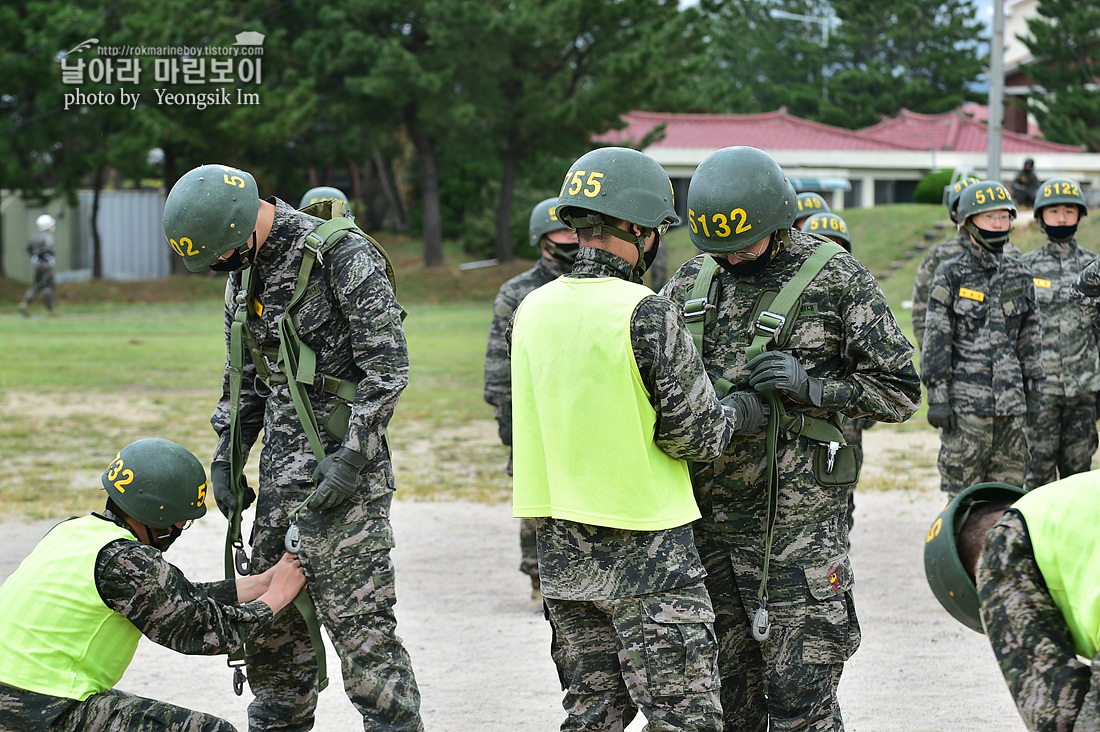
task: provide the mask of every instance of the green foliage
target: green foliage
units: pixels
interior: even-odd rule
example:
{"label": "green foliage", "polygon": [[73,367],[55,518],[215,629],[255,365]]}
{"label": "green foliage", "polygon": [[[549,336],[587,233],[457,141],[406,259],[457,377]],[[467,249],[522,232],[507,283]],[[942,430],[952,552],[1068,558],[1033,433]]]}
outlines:
{"label": "green foliage", "polygon": [[916,203],[944,205],[944,188],[950,184],[954,173],[954,169],[946,169],[933,172],[923,178],[918,184],[914,193]]}
{"label": "green foliage", "polygon": [[1038,16],[1028,20],[1029,35],[1021,39],[1028,47],[1035,59],[1027,68],[1027,74],[1040,88],[1032,91],[1030,106],[1045,136],[1052,141],[1084,146],[1090,152],[1100,152],[1100,91],[1096,84],[1100,71],[1100,7],[1095,3],[1064,0],[1040,0],[1037,6]]}

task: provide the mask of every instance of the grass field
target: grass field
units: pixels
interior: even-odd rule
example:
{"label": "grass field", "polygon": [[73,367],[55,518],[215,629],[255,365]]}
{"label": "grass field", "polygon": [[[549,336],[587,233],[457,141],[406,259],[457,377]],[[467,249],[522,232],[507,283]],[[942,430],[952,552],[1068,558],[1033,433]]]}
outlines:
{"label": "grass field", "polygon": [[[208,420],[218,396],[225,354],[222,330],[222,279],[206,277],[173,277],[157,282],[121,283],[96,282],[63,284],[57,292],[59,317],[45,318],[38,304],[31,319],[22,318],[14,307],[26,284],[0,279],[0,470],[0,504],[5,512],[34,517],[80,512],[101,504],[98,475],[121,446],[141,436],[161,436],[180,442],[206,461],[215,444]],[[531,266],[522,260],[491,268],[459,271],[462,253],[448,248],[447,266],[426,271],[420,263],[419,241],[381,236],[398,270],[399,297],[409,314],[405,327],[410,350],[411,378],[390,428],[399,489],[406,498],[506,500],[510,485],[502,470],[508,454],[498,442],[490,410],[481,398],[484,349],[494,295],[503,281]],[[941,206],[898,205],[843,212],[851,230],[856,254],[879,279],[902,326],[911,335],[907,301],[927,231],[937,231],[936,241],[948,235]],[[694,254],[684,226],[667,236],[671,270]],[[1100,225],[1092,215],[1081,226],[1079,241],[1090,250],[1100,248]],[[1026,251],[1042,245],[1039,231],[1022,228],[1012,239]],[[929,430],[920,415],[905,425],[878,429]],[[873,481],[861,483],[861,490],[875,488]]]}

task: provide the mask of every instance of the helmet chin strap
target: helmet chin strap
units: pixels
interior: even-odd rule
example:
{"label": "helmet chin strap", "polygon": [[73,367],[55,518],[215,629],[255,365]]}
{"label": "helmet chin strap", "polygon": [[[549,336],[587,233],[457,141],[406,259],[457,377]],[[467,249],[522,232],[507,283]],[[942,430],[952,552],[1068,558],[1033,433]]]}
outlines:
{"label": "helmet chin strap", "polygon": [[570,221],[575,230],[589,227],[593,228],[593,236],[600,236],[604,234],[608,234],[621,240],[635,245],[638,251],[638,258],[633,270],[640,275],[644,273],[648,267],[644,259],[645,247],[645,241],[653,229],[638,225],[642,232],[640,236],[608,224],[602,214],[594,213],[581,218],[574,218]]}

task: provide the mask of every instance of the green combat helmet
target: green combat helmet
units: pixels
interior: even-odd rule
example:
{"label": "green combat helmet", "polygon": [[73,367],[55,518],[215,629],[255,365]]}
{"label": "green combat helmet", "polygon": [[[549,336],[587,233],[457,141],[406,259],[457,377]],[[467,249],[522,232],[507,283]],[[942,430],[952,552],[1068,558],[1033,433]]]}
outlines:
{"label": "green combat helmet", "polygon": [[250,240],[255,229],[259,205],[258,189],[254,178],[245,171],[221,165],[205,165],[196,168],[183,175],[175,184],[166,199],[163,217],[165,235],[174,251],[184,258],[185,267],[192,272],[199,272],[211,266],[224,254],[235,250],[240,253],[242,267],[251,264]]}
{"label": "green combat helmet", "polygon": [[[591,227],[595,236],[606,233],[636,245],[640,254],[634,271],[641,273],[645,272],[644,252],[645,240],[654,229],[663,234],[669,226],[681,222],[675,211],[672,184],[666,172],[654,159],[636,150],[618,147],[606,147],[591,151],[580,157],[567,172],[558,200],[556,212],[560,220],[573,230]],[[613,223],[615,219],[638,225],[644,230],[641,236],[616,228]]]}
{"label": "green combat helmet", "polygon": [[777,231],[791,229],[797,210],[797,197],[792,186],[775,160],[765,152],[751,147],[735,146],[721,149],[711,154],[700,163],[691,180],[688,192],[688,202],[691,241],[699,249],[710,254],[727,255],[751,246]]}
{"label": "green combat helmet", "polygon": [[327,186],[320,186],[308,190],[303,196],[298,208],[302,209],[312,204],[320,201],[331,200],[340,201],[344,203],[346,210],[350,211],[350,207],[348,203],[348,198],[343,192],[336,188]]}
{"label": "green combat helmet", "polygon": [[797,201],[798,213],[796,214],[795,227],[801,229],[804,227],[806,218],[814,214],[823,212],[827,213],[832,211],[830,207],[821,195],[815,192],[804,192],[797,195]]}
{"label": "green combat helmet", "polygon": [[974,507],[980,503],[991,502],[1013,503],[1026,493],[1023,489],[1003,483],[981,483],[969,487],[958,494],[938,516],[927,532],[924,556],[925,567],[928,584],[939,602],[955,619],[979,633],[984,633],[979,611],[979,603],[975,583],[960,559],[957,541],[958,535]]}
{"label": "green combat helmet", "polygon": [[1083,217],[1088,215],[1087,205],[1078,184],[1069,178],[1055,178],[1046,181],[1041,184],[1036,194],[1033,205],[1034,217],[1040,228],[1054,241],[1069,241],[1076,233],[1076,225],[1072,226],[1067,237],[1059,236],[1048,230],[1043,219],[1042,207],[1059,204],[1074,205],[1078,207],[1079,215],[1078,224]]}
{"label": "green combat helmet", "polygon": [[102,475],[102,485],[112,501],[129,516],[151,528],[166,529],[179,522],[198,519],[206,513],[205,500],[207,489],[206,473],[201,463],[190,451],[171,441],[158,438],[145,438],[129,444],[120,451]]}
{"label": "green combat helmet", "polygon": [[802,231],[827,237],[842,245],[845,250],[851,253],[851,241],[847,225],[843,219],[835,213],[823,212],[810,215],[803,225]]}
{"label": "green combat helmet", "polygon": [[957,214],[959,200],[964,189],[975,183],[980,182],[980,179],[972,176],[960,179],[946,188],[947,198],[947,207],[949,211],[949,215],[952,222],[958,223]]}
{"label": "green combat helmet", "polygon": [[960,227],[966,230],[984,248],[991,251],[1000,251],[1012,231],[1011,227],[993,240],[982,236],[970,219],[975,214],[997,210],[1009,210],[1010,220],[1014,220],[1017,215],[1016,206],[1010,193],[1000,182],[989,180],[983,180],[968,186],[961,192],[957,209],[957,221]]}
{"label": "green combat helmet", "polygon": [[[529,237],[530,247],[537,248],[544,235],[556,231],[570,229],[557,217],[558,198],[554,197],[543,200],[534,207],[531,213],[529,221]],[[563,263],[571,263],[575,261],[578,249],[577,245],[571,245],[564,250],[547,239],[543,244],[547,251],[557,260]]]}

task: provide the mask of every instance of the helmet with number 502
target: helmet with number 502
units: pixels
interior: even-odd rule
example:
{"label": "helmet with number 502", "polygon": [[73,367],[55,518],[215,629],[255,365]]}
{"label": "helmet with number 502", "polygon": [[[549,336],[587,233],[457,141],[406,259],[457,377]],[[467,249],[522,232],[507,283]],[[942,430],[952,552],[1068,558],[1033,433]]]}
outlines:
{"label": "helmet with number 502", "polygon": [[183,257],[188,271],[197,272],[208,268],[226,253],[236,250],[240,253],[243,266],[250,264],[250,239],[255,228],[259,209],[258,187],[252,175],[242,170],[221,165],[206,165],[195,168],[183,175],[172,188],[165,202],[163,222],[166,237],[175,252]]}
{"label": "helmet with number 502", "polygon": [[1056,178],[1042,182],[1036,194],[1033,207],[1036,221],[1043,227],[1042,207],[1061,204],[1068,205],[1077,205],[1080,218],[1088,215],[1087,205],[1078,184],[1069,178]]}
{"label": "helmet with number 502", "polygon": [[687,199],[691,229],[689,238],[697,248],[707,253],[725,255],[750,247],[778,230],[791,228],[797,212],[797,197],[793,188],[776,161],[766,153],[753,147],[735,146],[721,149],[711,154],[699,164],[690,182]]}
{"label": "helmet with number 502", "polygon": [[103,473],[101,482],[110,499],[129,516],[152,528],[165,529],[179,522],[197,519],[206,514],[205,499],[207,488],[206,473],[200,461],[187,449],[171,441],[159,438],[145,438],[129,444],[121,450]]}
{"label": "helmet with number 502", "polygon": [[829,212],[811,214],[803,225],[802,231],[827,237],[836,241],[851,254],[851,239],[846,222],[837,214]]}

